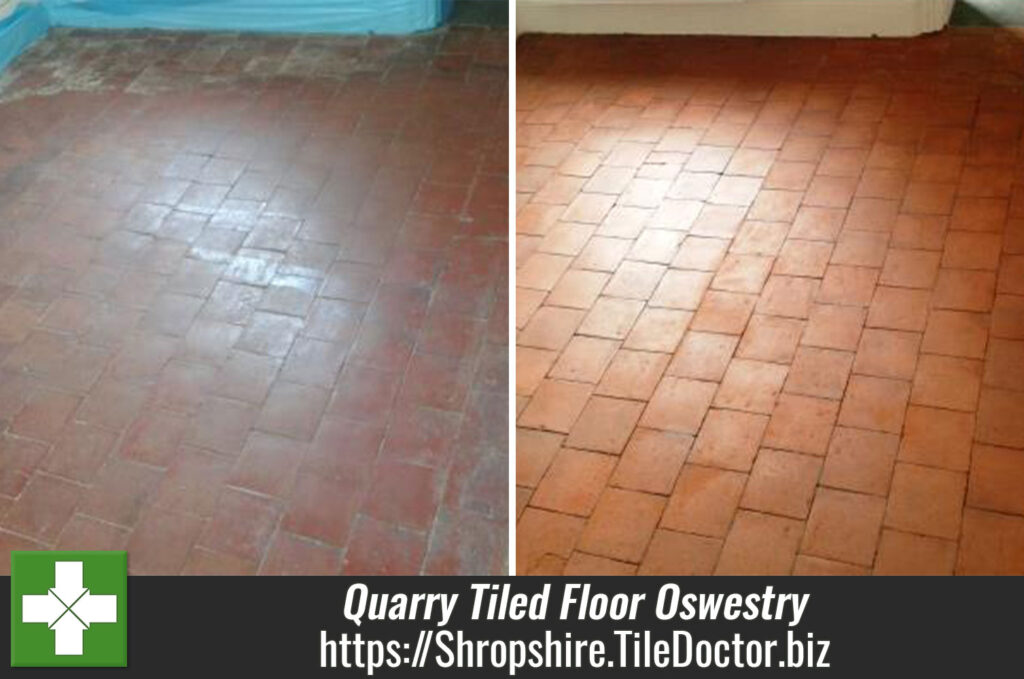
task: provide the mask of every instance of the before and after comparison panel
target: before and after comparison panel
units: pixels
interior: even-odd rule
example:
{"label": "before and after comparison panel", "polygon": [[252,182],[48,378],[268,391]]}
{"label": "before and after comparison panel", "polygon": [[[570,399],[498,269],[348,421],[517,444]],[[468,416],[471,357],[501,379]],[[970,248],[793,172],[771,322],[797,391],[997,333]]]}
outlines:
{"label": "before and after comparison panel", "polygon": [[[834,661],[852,675],[870,670],[868,646],[921,670],[926,643],[958,645],[993,659],[1010,650],[976,606],[995,597],[1024,606],[1024,587],[1014,578],[927,578],[919,576],[1024,576],[1024,4],[1006,0],[0,0],[0,576],[10,583],[11,667],[127,667],[129,671],[186,670],[180,657],[161,667],[153,630],[182,629],[217,667],[394,674],[443,669],[497,676],[630,670],[829,668],[826,636],[840,646]],[[215,631],[212,600],[242,613],[238,630]],[[233,643],[283,650],[238,661]],[[938,596],[961,622],[939,630]],[[878,621],[879,606],[899,598],[899,612]]]}

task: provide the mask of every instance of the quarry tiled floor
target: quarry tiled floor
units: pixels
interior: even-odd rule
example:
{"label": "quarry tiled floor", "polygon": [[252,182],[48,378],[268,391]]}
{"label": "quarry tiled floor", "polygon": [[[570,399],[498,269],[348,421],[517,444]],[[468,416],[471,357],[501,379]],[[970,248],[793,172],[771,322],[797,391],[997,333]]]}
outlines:
{"label": "quarry tiled floor", "polygon": [[517,110],[517,573],[758,574],[1024,573],[1024,93],[1024,43],[1013,33],[961,30],[909,40],[814,40],[528,36],[520,41]]}
{"label": "quarry tiled floor", "polygon": [[508,394],[507,324],[507,32],[479,28],[454,28],[405,38],[255,36],[134,32],[53,32],[3,75],[0,93],[0,566],[6,571],[10,549],[127,549],[134,574],[213,573],[500,573],[506,570]]}

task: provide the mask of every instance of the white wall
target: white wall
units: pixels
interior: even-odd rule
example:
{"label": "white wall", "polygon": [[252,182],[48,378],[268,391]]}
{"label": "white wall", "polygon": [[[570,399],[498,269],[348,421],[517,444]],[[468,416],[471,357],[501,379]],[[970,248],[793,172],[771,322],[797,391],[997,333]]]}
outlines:
{"label": "white wall", "polygon": [[518,32],[585,33],[695,34],[804,36],[908,36],[940,30],[948,21],[955,0],[516,0]]}

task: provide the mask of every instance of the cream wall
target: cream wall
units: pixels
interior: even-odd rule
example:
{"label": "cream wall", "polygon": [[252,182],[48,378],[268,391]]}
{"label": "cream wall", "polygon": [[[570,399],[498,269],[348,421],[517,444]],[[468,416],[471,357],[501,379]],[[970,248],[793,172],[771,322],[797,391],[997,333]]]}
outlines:
{"label": "cream wall", "polygon": [[955,0],[516,0],[518,32],[591,33],[688,34],[823,36],[909,36],[939,30],[948,22]]}

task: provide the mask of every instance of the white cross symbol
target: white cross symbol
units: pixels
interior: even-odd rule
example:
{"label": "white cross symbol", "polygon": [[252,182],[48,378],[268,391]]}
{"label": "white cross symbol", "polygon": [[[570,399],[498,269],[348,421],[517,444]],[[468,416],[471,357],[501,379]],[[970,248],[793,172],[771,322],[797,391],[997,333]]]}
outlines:
{"label": "white cross symbol", "polygon": [[22,617],[24,623],[43,623],[55,631],[55,655],[83,655],[82,637],[84,630],[94,623],[114,623],[117,619],[117,595],[93,595],[82,585],[83,562],[55,562],[55,586],[44,595],[23,595],[22,600]]}

